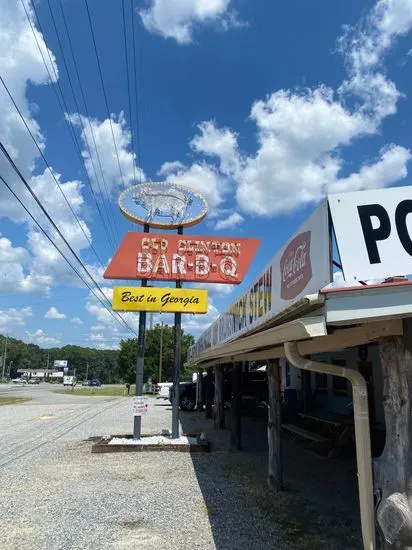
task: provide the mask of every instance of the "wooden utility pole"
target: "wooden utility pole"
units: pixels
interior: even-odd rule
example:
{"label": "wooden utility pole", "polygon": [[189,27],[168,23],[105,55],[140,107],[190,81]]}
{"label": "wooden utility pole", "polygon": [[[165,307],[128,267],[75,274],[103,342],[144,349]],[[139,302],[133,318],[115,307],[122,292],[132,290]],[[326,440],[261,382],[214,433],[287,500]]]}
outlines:
{"label": "wooden utility pole", "polygon": [[383,400],[386,429],[386,439],[384,451],[374,464],[374,480],[375,490],[380,500],[377,510],[377,520],[381,533],[381,545],[384,550],[404,549],[412,547],[412,362],[412,319],[404,319],[404,335],[381,338],[379,344],[383,382]]}
{"label": "wooden utility pole", "polygon": [[242,387],[241,381],[242,377],[242,363],[238,362],[233,365],[232,372],[232,385],[231,408],[231,447],[240,450],[241,448],[241,417]]}
{"label": "wooden utility pole", "polygon": [[268,484],[271,489],[277,492],[283,490],[283,476],[281,454],[281,403],[280,380],[280,368],[279,359],[268,361],[267,366],[268,394],[268,426],[267,430],[268,444]]}
{"label": "wooden utility pole", "polygon": [[214,367],[215,375],[215,392],[214,415],[214,425],[216,430],[224,429],[225,425],[224,409],[223,394],[223,365],[219,365]]}

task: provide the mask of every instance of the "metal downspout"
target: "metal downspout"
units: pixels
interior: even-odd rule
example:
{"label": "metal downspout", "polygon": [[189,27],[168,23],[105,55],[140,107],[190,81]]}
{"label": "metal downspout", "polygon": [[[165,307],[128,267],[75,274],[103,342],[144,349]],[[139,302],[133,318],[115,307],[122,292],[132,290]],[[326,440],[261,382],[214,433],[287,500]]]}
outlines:
{"label": "metal downspout", "polygon": [[286,358],[292,365],[300,369],[338,376],[348,379],[352,383],[357,463],[360,510],[363,544],[365,550],[375,550],[376,548],[373,490],[372,462],[371,451],[368,402],[366,381],[358,371],[325,363],[309,360],[299,354],[296,342],[289,342],[284,344]]}

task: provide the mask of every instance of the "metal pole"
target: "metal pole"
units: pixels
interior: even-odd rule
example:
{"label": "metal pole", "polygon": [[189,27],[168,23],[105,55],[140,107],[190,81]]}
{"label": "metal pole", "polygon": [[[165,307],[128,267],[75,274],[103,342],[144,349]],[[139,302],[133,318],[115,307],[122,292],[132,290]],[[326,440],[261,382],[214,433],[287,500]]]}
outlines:
{"label": "metal pole", "polygon": [[[174,365],[173,388],[172,418],[172,439],[176,439],[180,437],[179,430],[179,393],[180,373],[181,351],[181,313],[174,313]],[[181,280],[176,280],[176,288],[182,288]],[[178,235],[183,235],[183,227],[179,227],[177,231]]]}
{"label": "metal pole", "polygon": [[163,349],[163,321],[161,322],[160,335],[160,346],[159,365],[159,383],[161,383],[162,379],[162,369]]}
{"label": "metal pole", "polygon": [[[135,396],[142,396],[143,390],[144,357],[146,325],[146,312],[142,310],[139,314],[138,341],[137,344],[136,378],[136,387]],[[141,416],[134,416],[134,420],[133,439],[139,440],[141,436]],[[142,288],[147,286],[147,279],[143,279],[141,283]],[[144,227],[144,232],[149,233],[149,225],[145,224]]]}
{"label": "metal pole", "polygon": [[339,376],[347,379],[352,383],[354,414],[355,434],[358,476],[359,498],[363,544],[365,550],[376,550],[375,522],[373,492],[373,482],[371,448],[368,399],[366,382],[364,378],[359,372],[349,368],[336,366],[307,359],[299,354],[296,342],[286,342],[284,346],[286,358],[292,365],[300,369],[324,373]]}

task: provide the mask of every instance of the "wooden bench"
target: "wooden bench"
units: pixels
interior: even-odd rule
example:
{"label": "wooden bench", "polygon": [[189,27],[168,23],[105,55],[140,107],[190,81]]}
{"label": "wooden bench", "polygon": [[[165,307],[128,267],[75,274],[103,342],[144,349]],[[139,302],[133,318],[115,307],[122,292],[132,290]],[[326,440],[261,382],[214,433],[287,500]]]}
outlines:
{"label": "wooden bench", "polygon": [[326,443],[331,441],[327,438],[314,432],[309,431],[298,426],[291,424],[282,424],[282,428],[293,433],[317,443]]}

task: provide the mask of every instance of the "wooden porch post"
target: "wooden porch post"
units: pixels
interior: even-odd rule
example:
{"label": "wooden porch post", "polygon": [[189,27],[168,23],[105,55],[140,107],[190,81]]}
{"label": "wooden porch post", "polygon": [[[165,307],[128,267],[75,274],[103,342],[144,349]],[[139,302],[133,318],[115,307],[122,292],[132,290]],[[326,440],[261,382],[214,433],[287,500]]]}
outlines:
{"label": "wooden porch post", "polygon": [[232,385],[231,408],[231,446],[236,449],[241,450],[241,393],[242,363],[236,362],[238,363],[233,364],[232,371]]}
{"label": "wooden porch post", "polygon": [[215,389],[214,412],[214,426],[216,430],[224,429],[225,425],[224,409],[223,394],[223,373],[224,365],[218,365],[214,367],[215,375]]}
{"label": "wooden porch post", "polygon": [[386,439],[384,451],[374,464],[375,479],[374,483],[380,503],[377,509],[377,521],[381,530],[382,548],[387,549],[405,549],[412,546],[412,319],[404,319],[404,336],[387,337],[379,339],[379,347],[383,380],[383,400],[386,428]]}
{"label": "wooden porch post", "polygon": [[281,456],[281,406],[280,383],[280,366],[278,358],[267,362],[268,398],[268,426],[267,430],[268,444],[268,484],[271,489],[277,492],[283,490],[283,476]]}
{"label": "wooden porch post", "polygon": [[203,386],[204,382],[203,377],[203,369],[199,369],[197,373],[197,410],[202,412],[204,403],[203,402]]}
{"label": "wooden porch post", "polygon": [[213,411],[212,407],[213,403],[213,368],[207,368],[207,375],[205,381],[206,386],[205,391],[205,418],[212,418],[213,415]]}

